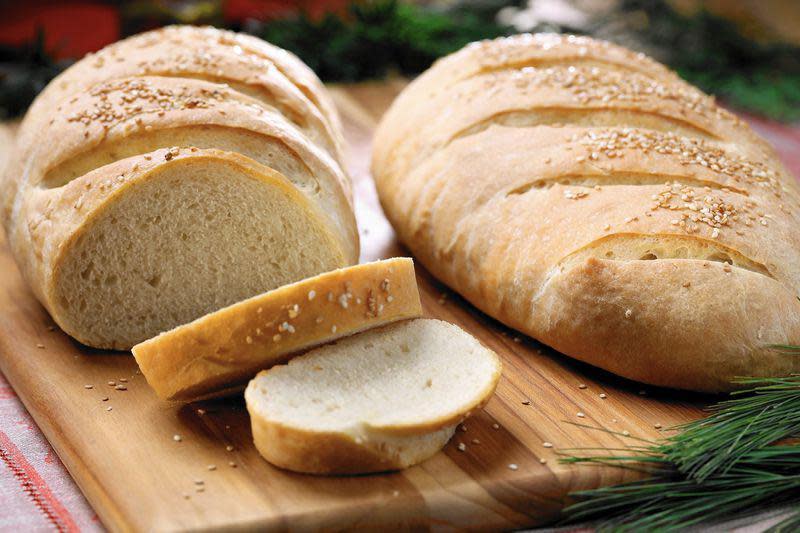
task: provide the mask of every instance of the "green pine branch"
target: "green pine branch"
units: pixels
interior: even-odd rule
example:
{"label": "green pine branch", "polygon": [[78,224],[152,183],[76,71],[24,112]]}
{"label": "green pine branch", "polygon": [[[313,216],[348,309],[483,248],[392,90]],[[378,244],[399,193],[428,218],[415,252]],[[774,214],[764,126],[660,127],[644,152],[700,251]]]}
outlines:
{"label": "green pine branch", "polygon": [[[651,445],[632,447],[628,453],[605,455],[575,455],[564,458],[561,462],[573,464],[586,463],[632,468],[649,473],[649,479],[574,493],[577,502],[565,509],[565,515],[571,521],[599,519],[598,529],[602,531],[634,531],[643,530],[676,531],[708,521],[751,513],[760,506],[800,502],[800,445],[786,442],[800,437],[800,374],[784,378],[748,378],[737,381],[750,389],[731,394],[731,398],[711,407],[709,417],[679,427],[679,433]],[[792,531],[800,524],[800,511],[790,516],[772,528],[774,532]],[[800,346],[781,345],[773,348],[800,354]]]}

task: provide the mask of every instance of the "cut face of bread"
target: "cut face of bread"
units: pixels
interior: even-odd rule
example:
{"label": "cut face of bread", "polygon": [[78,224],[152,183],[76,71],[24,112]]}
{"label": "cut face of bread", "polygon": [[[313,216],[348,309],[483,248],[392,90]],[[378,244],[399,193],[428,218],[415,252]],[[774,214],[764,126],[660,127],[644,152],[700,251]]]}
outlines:
{"label": "cut face of bread", "polygon": [[395,258],[387,260],[344,268],[299,281],[234,304],[134,346],[133,353],[144,375],[161,398],[175,400],[185,400],[239,389],[258,371],[284,361],[294,353],[366,329],[398,320],[418,317],[422,313],[412,259]]}
{"label": "cut face of bread", "polygon": [[359,247],[350,183],[340,164],[342,137],[338,117],[319,79],[296,57],[260,40],[210,28],[172,27],[129,38],[88,56],[59,75],[35,100],[19,129],[12,158],[0,180],[0,215],[14,258],[35,295],[67,333],[92,347],[123,349],[211,311],[293,281],[357,262]]}
{"label": "cut face of bread", "polygon": [[[53,271],[45,283],[53,298],[52,314],[61,327],[83,343],[98,347],[124,348],[237,301],[296,280],[346,265],[343,250],[320,212],[280,174],[238,155],[198,150],[165,162],[163,153],[157,152],[152,159],[161,160],[155,168],[132,170],[134,163],[125,160],[118,165],[130,169],[115,188],[95,187],[96,195],[87,194],[75,197],[63,192],[60,200],[73,203],[75,216],[35,227],[33,239],[58,239],[60,231],[69,235],[52,258]],[[84,181],[91,184],[92,176],[68,184],[82,194]]]}
{"label": "cut face of bread", "polygon": [[275,465],[291,470],[312,473],[360,473],[404,468],[428,458],[446,443],[457,424],[486,402],[494,391],[501,372],[501,365],[496,355],[458,327],[439,320],[417,318],[362,333],[314,350],[289,362],[260,373],[248,386],[245,397],[252,420],[255,443],[263,457]]}

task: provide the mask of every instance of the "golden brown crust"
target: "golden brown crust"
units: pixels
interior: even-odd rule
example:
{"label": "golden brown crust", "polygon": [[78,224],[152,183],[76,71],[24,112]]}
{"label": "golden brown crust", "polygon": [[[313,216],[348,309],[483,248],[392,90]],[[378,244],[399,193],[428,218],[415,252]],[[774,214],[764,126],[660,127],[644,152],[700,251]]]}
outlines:
{"label": "golden brown crust", "polygon": [[[98,83],[116,78],[157,74],[182,79],[197,78],[228,83],[236,90],[244,90],[258,98],[262,90],[271,94],[262,100],[279,102],[280,111],[303,128],[309,129],[314,137],[317,132],[324,134],[323,145],[334,145],[333,156],[339,158],[343,141],[338,114],[324,88],[311,70],[292,54],[255,38],[209,27],[170,26],[134,36],[108,46],[96,54],[90,54],[54,79],[38,96],[29,109],[18,131],[14,157],[3,177],[0,213],[3,223],[8,225],[21,176],[25,174],[31,151],[41,144],[42,132],[47,130],[53,116],[63,111],[62,104]],[[345,193],[350,196],[348,183]]]}
{"label": "golden brown crust", "polygon": [[32,109],[32,115],[44,118],[48,115],[43,109],[54,107],[61,112],[63,102],[98,83],[121,78],[154,76],[187,79],[198,79],[231,86],[235,90],[276,108],[301,130],[306,130],[310,139],[326,148],[340,161],[341,133],[334,125],[333,119],[322,113],[299,87],[306,86],[313,91],[316,84],[309,84],[307,73],[292,73],[295,69],[283,67],[293,79],[288,78],[276,65],[276,59],[283,56],[276,53],[265,55],[231,45],[221,45],[219,41],[231,36],[229,32],[209,29],[173,27],[140,35],[121,41],[85,58],[71,67],[43,92]]}
{"label": "golden brown crust", "polygon": [[282,287],[225,308],[135,346],[133,352],[145,377],[161,398],[175,400],[187,400],[250,379],[257,371],[285,361],[296,352],[370,328],[399,320],[418,317],[422,313],[412,260],[407,258],[396,258],[332,271]]}
{"label": "golden brown crust", "polygon": [[[555,58],[542,67],[503,67],[499,58],[490,72],[482,74],[465,51],[443,61],[406,90],[378,129],[373,171],[383,207],[400,236],[427,268],[488,314],[575,357],[634,379],[675,387],[718,391],[743,371],[761,376],[800,370],[800,360],[765,349],[766,344],[800,342],[800,325],[754,303],[746,320],[728,314],[718,321],[720,306],[744,311],[742,282],[766,300],[780,300],[783,313],[799,314],[800,274],[800,189],[762,141],[707,97],[647,62],[622,68],[612,62],[573,66],[557,40],[545,53]],[[610,327],[586,323],[601,309],[609,315],[625,296],[627,304],[654,304],[653,317],[661,316],[662,324],[681,324],[681,317],[692,316],[700,326],[686,331],[686,348],[674,348],[658,328],[636,327],[602,317]],[[434,78],[441,87],[437,104],[440,117],[418,122],[399,118],[432,100],[419,86],[432,87]],[[545,107],[558,104],[552,114],[497,119],[508,107]],[[480,50],[493,49],[492,57],[528,41],[523,37],[482,44]],[[617,48],[582,39],[591,54],[618,54]],[[724,334],[710,344],[700,330],[718,326]],[[490,92],[479,100],[481,78],[492,79]],[[698,283],[715,286],[715,291],[693,292]],[[606,274],[604,283],[587,281],[600,271]],[[580,287],[594,296],[581,299],[573,288]],[[568,83],[552,79],[571,73],[577,76]],[[404,138],[396,134],[401,128],[416,132]],[[673,132],[677,119],[689,127]],[[628,276],[628,283],[619,287],[614,282]],[[644,121],[643,113],[659,112]],[[475,85],[459,97],[458,90]],[[658,358],[669,371],[652,362]],[[569,324],[580,324],[580,334]],[[469,75],[459,74],[458,63]]]}
{"label": "golden brown crust", "polygon": [[367,438],[352,436],[344,433],[307,431],[300,428],[286,426],[264,417],[248,401],[247,405],[250,416],[254,443],[260,454],[272,464],[281,468],[302,473],[330,475],[361,474],[399,470],[420,463],[440,451],[453,435],[456,425],[450,426],[432,432],[399,437],[383,435],[376,433]]}

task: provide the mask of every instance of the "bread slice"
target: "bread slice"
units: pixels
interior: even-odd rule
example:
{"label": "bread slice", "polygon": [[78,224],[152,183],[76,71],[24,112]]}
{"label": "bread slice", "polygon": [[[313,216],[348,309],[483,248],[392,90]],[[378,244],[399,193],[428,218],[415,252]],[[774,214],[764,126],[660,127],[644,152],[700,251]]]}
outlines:
{"label": "bread slice", "polygon": [[418,317],[422,313],[412,260],[408,258],[394,258],[386,260],[335,270],[293,283],[234,304],[154,337],[133,347],[133,353],[145,377],[161,398],[171,400],[185,400],[238,390],[258,371],[285,360],[293,353],[366,329],[398,320]]}
{"label": "bread slice", "polygon": [[433,319],[417,319],[405,321],[365,332],[316,349],[283,365],[262,372],[250,382],[245,393],[255,444],[262,456],[276,466],[299,472],[323,474],[353,474],[401,469],[423,461],[439,451],[453,434],[457,425],[488,400],[494,391],[501,373],[501,364],[497,355],[455,325]]}

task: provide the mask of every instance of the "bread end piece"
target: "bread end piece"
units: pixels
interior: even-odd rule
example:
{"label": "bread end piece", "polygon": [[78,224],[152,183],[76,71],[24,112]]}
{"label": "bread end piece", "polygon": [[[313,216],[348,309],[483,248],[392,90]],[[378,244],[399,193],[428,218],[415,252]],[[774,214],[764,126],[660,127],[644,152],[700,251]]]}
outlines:
{"label": "bread end piece", "polygon": [[399,320],[421,316],[422,312],[413,263],[410,258],[395,258],[331,271],[284,286],[221,309],[134,346],[133,353],[146,379],[162,399],[183,401],[240,390],[258,371],[285,361],[298,352],[364,330]]}

